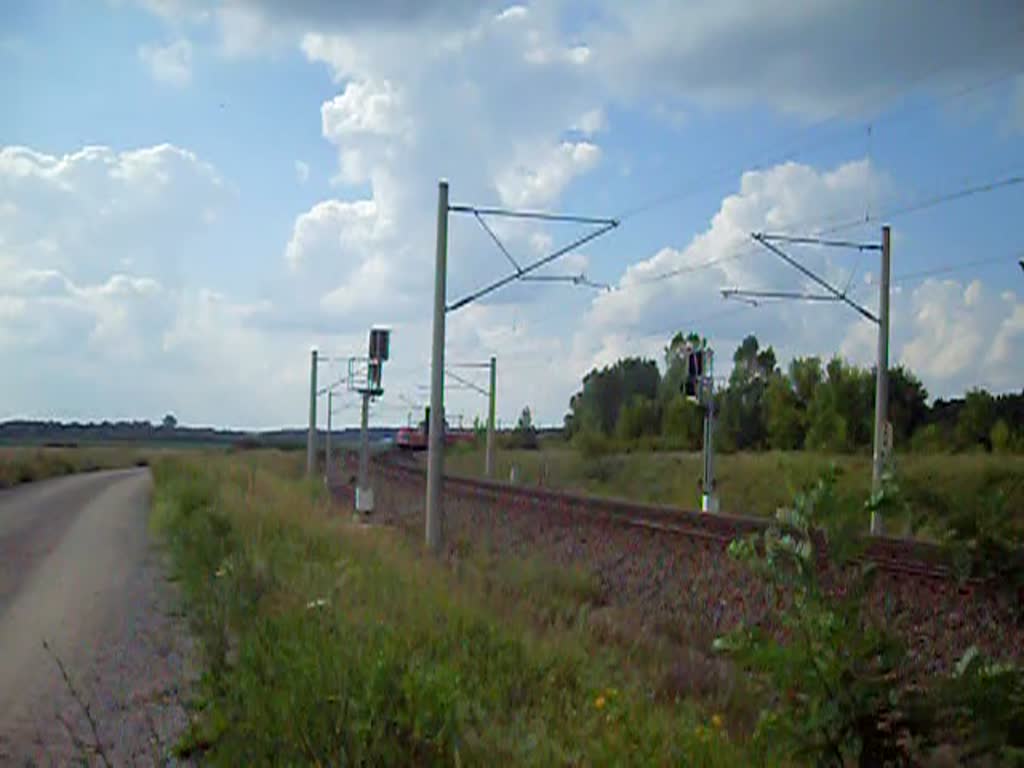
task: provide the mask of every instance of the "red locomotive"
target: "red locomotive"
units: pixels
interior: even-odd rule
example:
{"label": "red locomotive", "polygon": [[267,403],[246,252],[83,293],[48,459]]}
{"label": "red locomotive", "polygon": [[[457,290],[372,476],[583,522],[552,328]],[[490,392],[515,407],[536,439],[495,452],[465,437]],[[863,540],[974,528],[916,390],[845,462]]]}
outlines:
{"label": "red locomotive", "polygon": [[[403,427],[398,430],[395,440],[395,444],[400,450],[413,451],[426,450],[428,446],[427,433],[422,424],[418,427]],[[445,431],[445,442],[448,447],[460,443],[471,443],[476,437],[471,430],[450,430]]]}

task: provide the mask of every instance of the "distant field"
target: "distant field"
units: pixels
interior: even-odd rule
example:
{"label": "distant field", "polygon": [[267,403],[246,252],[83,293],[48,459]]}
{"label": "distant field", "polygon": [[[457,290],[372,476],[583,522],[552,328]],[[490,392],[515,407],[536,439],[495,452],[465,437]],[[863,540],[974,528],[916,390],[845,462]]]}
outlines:
{"label": "distant field", "polygon": [[[573,449],[563,444],[536,451],[500,450],[497,456],[497,479],[507,481],[515,465],[519,484],[536,485],[697,509],[700,496],[701,456],[697,453],[627,453],[586,460]],[[896,470],[898,483],[912,511],[891,533],[903,533],[913,530],[923,533],[961,505],[976,505],[981,498],[998,490],[1007,496],[1007,508],[1024,526],[1024,456],[996,456],[988,454],[936,455],[911,454],[897,457]],[[794,493],[834,463],[841,472],[838,492],[851,498],[866,499],[870,488],[871,465],[869,456],[825,456],[801,452],[770,452],[718,455],[716,469],[722,511],[740,514],[769,515],[792,500]],[[483,476],[483,453],[478,451],[453,451],[446,459],[446,471],[461,476]]]}
{"label": "distant field", "polygon": [[168,449],[139,447],[105,446],[73,447],[18,447],[2,446],[0,450],[0,488],[6,488],[19,484],[79,472],[132,466],[147,463],[150,456]]}

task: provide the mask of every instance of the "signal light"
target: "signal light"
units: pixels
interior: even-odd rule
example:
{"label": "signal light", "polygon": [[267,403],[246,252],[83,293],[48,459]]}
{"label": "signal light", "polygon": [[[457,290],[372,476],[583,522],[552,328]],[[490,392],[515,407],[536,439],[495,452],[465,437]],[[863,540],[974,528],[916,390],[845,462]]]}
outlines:
{"label": "signal light", "polygon": [[702,379],[704,375],[705,361],[705,349],[694,349],[688,346],[686,350],[686,376],[683,383],[683,393],[688,399],[699,400]]}

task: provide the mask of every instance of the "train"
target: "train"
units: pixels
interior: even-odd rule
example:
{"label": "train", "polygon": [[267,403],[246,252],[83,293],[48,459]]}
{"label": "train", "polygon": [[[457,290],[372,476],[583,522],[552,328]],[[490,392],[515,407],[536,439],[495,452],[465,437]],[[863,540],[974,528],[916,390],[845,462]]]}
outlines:
{"label": "train", "polygon": [[[417,451],[426,450],[428,445],[426,430],[422,426],[416,427],[403,427],[398,430],[395,439],[395,444],[400,450],[409,451]],[[448,429],[445,433],[445,442],[448,447],[461,443],[472,443],[476,436],[472,430]]]}

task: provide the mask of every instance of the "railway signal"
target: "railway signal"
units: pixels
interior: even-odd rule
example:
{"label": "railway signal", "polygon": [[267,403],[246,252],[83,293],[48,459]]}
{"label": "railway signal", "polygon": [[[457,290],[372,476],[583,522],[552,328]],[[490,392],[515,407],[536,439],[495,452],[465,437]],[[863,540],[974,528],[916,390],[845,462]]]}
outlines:
{"label": "railway signal", "polygon": [[702,444],[703,461],[701,509],[705,512],[717,512],[719,508],[714,471],[714,436],[715,412],[713,366],[713,350],[706,346],[706,341],[698,344],[687,343],[679,353],[686,374],[681,385],[681,390],[688,400],[704,406],[704,420]]}
{"label": "railway signal", "polygon": [[349,358],[349,387],[361,396],[360,448],[357,481],[355,495],[355,508],[357,513],[371,513],[374,507],[373,490],[369,483],[369,438],[368,429],[370,399],[383,395],[382,380],[383,363],[389,359],[390,337],[390,329],[374,328],[370,330],[368,354],[366,358],[356,357]]}

